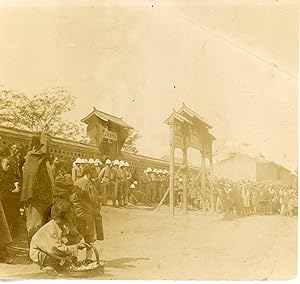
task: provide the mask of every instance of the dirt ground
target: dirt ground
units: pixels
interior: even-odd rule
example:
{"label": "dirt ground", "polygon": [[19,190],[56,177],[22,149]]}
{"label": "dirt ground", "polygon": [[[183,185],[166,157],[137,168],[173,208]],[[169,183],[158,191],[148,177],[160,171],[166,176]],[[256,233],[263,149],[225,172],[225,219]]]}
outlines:
{"label": "dirt ground", "polygon": [[[184,216],[177,212],[177,216],[173,217],[169,216],[167,206],[157,213],[150,210],[133,208],[125,209],[106,207],[102,209],[105,234],[105,241],[96,243],[103,259],[107,261],[104,275],[89,273],[77,277],[112,279],[180,279],[190,280],[194,279],[203,280],[269,280],[290,279],[296,277],[297,263],[297,218],[278,216],[253,216],[238,218],[225,218],[221,215],[210,213],[189,212],[189,216]],[[24,256],[20,255],[15,258],[15,265],[0,264],[0,278],[47,278],[47,275],[40,272],[38,267]]]}

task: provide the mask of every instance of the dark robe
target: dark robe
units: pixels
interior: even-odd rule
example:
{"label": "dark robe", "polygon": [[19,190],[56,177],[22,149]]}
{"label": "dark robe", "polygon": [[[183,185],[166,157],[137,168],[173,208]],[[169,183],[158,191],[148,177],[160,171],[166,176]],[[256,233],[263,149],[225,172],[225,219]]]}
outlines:
{"label": "dark robe", "polygon": [[1,201],[0,204],[0,235],[1,233],[0,241],[0,245],[8,244],[12,242],[12,238],[10,232],[6,219],[6,218],[2,205]]}
{"label": "dark robe", "polygon": [[40,201],[46,206],[49,206],[52,202],[52,193],[51,182],[46,164],[46,159],[49,146],[51,138],[49,135],[42,133],[41,136],[41,143],[42,147],[37,150],[32,150],[28,152],[24,163],[23,180],[21,196],[21,202],[28,202],[32,199]]}
{"label": "dark robe", "polygon": [[101,205],[101,198],[95,186],[92,181],[83,177],[75,182],[75,194],[73,202],[76,216],[76,220],[77,228],[78,232],[84,237],[86,242],[91,243],[97,240],[104,240],[103,232],[102,217],[100,213]]}

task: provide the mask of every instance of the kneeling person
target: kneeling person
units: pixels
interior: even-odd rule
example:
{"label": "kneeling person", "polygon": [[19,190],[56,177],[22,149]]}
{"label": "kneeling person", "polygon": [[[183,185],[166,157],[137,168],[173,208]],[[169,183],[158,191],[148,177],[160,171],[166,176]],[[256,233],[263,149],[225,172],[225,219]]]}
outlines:
{"label": "kneeling person", "polygon": [[62,260],[70,263],[73,261],[77,261],[77,257],[78,249],[84,249],[87,245],[82,242],[72,245],[66,245],[67,241],[66,237],[70,220],[71,204],[67,199],[59,199],[52,208],[51,215],[52,219],[37,231],[32,238],[30,245],[30,258],[39,265],[41,269],[50,270],[56,270],[61,268],[60,264]]}

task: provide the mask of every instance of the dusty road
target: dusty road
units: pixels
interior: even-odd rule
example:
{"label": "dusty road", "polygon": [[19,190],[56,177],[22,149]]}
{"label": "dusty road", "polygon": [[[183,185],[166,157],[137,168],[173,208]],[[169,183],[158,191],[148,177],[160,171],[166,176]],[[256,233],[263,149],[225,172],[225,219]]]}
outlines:
{"label": "dusty road", "polygon": [[[107,207],[102,209],[105,233],[105,241],[97,243],[102,255],[107,262],[104,276],[86,275],[87,278],[121,279],[188,279],[211,280],[235,280],[239,279],[248,280],[259,280],[290,279],[295,277],[297,265],[297,217],[292,218],[277,216],[253,216],[241,218],[224,219],[221,215],[190,212],[188,216],[181,216],[169,217],[167,208],[163,208],[162,212],[156,213],[150,211],[134,209],[119,209]],[[26,263],[20,256],[20,261],[16,260],[16,264],[11,265],[1,264],[0,269],[1,278],[45,278],[36,265],[30,262]]]}

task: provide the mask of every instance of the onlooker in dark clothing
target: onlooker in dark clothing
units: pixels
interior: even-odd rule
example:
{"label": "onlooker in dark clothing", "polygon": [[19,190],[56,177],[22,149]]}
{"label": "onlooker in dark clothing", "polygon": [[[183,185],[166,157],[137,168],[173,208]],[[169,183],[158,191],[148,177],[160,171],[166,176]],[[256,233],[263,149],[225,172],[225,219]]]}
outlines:
{"label": "onlooker in dark clothing", "polygon": [[43,134],[33,136],[31,143],[31,150],[27,153],[24,165],[23,180],[21,195],[21,203],[25,204],[26,223],[28,238],[30,240],[36,231],[47,222],[50,215],[50,211],[52,203],[52,187],[51,182],[47,168],[46,163],[47,154],[51,138],[47,133],[41,133]]}

